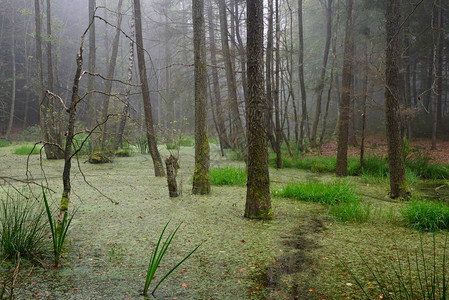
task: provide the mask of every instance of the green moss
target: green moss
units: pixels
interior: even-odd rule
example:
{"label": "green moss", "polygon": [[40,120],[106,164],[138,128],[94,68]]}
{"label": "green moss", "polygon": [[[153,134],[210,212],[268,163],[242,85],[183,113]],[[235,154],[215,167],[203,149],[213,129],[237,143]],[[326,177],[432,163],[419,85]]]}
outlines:
{"label": "green moss", "polygon": [[89,158],[89,163],[98,164],[111,162],[111,161],[104,153],[100,152],[94,152]]}
{"label": "green moss", "polygon": [[61,200],[60,209],[62,211],[66,211],[68,210],[69,200],[66,192],[64,192]]}
{"label": "green moss", "polygon": [[129,149],[118,149],[115,153],[116,156],[119,157],[128,157],[130,156],[130,152]]}
{"label": "green moss", "polygon": [[199,157],[195,164],[194,173],[192,193],[196,194],[201,194],[199,195],[209,194],[210,190],[210,174],[206,164],[208,164],[209,156],[209,142],[206,136],[200,145],[196,145],[199,147],[198,152]]}

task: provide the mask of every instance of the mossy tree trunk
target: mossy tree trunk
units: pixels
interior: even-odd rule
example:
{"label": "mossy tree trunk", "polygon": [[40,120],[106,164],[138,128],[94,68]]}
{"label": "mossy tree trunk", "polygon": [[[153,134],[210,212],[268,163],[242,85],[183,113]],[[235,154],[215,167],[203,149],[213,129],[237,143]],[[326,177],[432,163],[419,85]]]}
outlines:
{"label": "mossy tree trunk", "polygon": [[274,82],[275,84],[273,94],[273,98],[275,113],[275,141],[276,163],[276,168],[278,169],[282,168],[282,157],[281,153],[282,135],[282,130],[280,114],[280,71],[280,60],[281,62],[280,53],[280,31],[279,4],[279,0],[276,0],[276,5],[275,7],[276,11],[275,15],[276,19],[275,21],[276,25],[275,27],[276,47],[276,58],[274,62],[275,66],[275,78]]}
{"label": "mossy tree trunk", "polygon": [[350,114],[350,107],[353,72],[353,27],[353,0],[346,0],[347,17],[344,47],[343,76],[342,81],[342,94],[340,108],[338,143],[337,153],[336,172],[337,176],[348,176],[347,163],[348,137]]}
{"label": "mossy tree trunk", "polygon": [[268,167],[268,156],[266,126],[266,99],[264,93],[263,68],[263,0],[247,0],[247,48],[248,66],[247,71],[248,79],[247,120],[248,151],[247,170],[248,177],[246,203],[244,216],[248,218],[261,219],[272,219],[269,176]]}
{"label": "mossy tree trunk", "polygon": [[388,0],[386,12],[386,34],[387,39],[386,56],[386,75],[385,98],[386,124],[386,128],[388,148],[388,157],[390,173],[390,196],[393,198],[408,196],[410,192],[407,184],[402,149],[402,141],[400,111],[400,105],[403,94],[400,88],[401,74],[400,76],[401,53],[400,34],[397,32],[400,27],[401,22],[400,11],[400,0]]}
{"label": "mossy tree trunk", "polygon": [[149,88],[145,63],[143,38],[142,31],[141,11],[140,0],[133,0],[134,5],[135,27],[136,33],[137,53],[139,72],[141,84],[143,103],[145,119],[147,140],[148,140],[149,151],[153,161],[155,176],[165,176],[165,173],[161,157],[157,147],[156,139],[153,121]]}
{"label": "mossy tree trunk", "polygon": [[204,0],[192,0],[192,7],[193,31],[194,53],[194,77],[195,99],[195,165],[193,179],[193,186],[192,190],[193,194],[206,194],[210,193],[209,156],[210,149],[207,134],[207,79],[206,58],[205,35]]}

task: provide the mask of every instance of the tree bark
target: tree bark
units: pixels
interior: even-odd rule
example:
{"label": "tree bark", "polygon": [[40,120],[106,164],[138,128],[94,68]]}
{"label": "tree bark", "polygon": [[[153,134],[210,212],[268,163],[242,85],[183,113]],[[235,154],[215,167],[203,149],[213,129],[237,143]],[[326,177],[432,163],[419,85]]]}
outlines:
{"label": "tree bark", "polygon": [[303,0],[298,0],[298,9],[299,43],[298,55],[299,63],[298,68],[301,93],[302,114],[300,126],[300,146],[301,150],[304,150],[304,145],[305,133],[306,129],[310,135],[308,128],[308,123],[307,106],[305,85],[304,72],[304,52],[303,29],[303,20],[302,6]]}
{"label": "tree bark", "polygon": [[[96,33],[94,17],[95,13],[96,5],[96,0],[89,0],[89,23],[91,23],[89,31],[89,51],[88,53],[89,57],[88,64],[88,68],[89,72],[94,73],[96,72]],[[95,94],[91,94],[86,98],[87,104],[87,125],[89,129],[93,128],[96,122]],[[89,76],[88,81],[88,91],[92,91],[95,90],[95,76]]]}
{"label": "tree bark", "polygon": [[267,105],[267,136],[272,148],[272,149],[276,151],[276,143],[275,138],[273,132],[273,87],[272,89],[273,82],[272,78],[273,60],[273,6],[273,0],[268,0],[268,20],[267,37],[265,63],[265,71],[266,69],[265,78],[266,91]]}
{"label": "tree bark", "polygon": [[272,215],[270,193],[270,187],[268,167],[268,155],[266,125],[266,101],[263,90],[263,0],[247,0],[247,55],[248,61],[247,70],[248,80],[247,119],[248,151],[247,172],[248,176],[245,212],[244,216],[253,219],[271,219]]}
{"label": "tree bark", "polygon": [[353,42],[353,0],[346,0],[347,17],[346,28],[344,47],[343,75],[342,82],[342,97],[340,107],[339,132],[338,139],[337,159],[336,168],[336,176],[348,176],[347,165],[348,132],[349,124],[349,114],[351,97],[353,64],[353,49],[354,51]]}
{"label": "tree bark", "polygon": [[177,175],[177,171],[179,167],[178,163],[178,159],[176,158],[172,155],[165,160],[167,176],[167,180],[169,192],[169,196],[172,197],[178,197],[179,195],[177,183],[176,179]]}
{"label": "tree bark", "polygon": [[145,64],[144,49],[142,30],[141,11],[140,0],[133,0],[134,6],[136,37],[137,53],[139,72],[141,84],[143,103],[145,119],[147,140],[148,140],[149,151],[153,161],[155,176],[165,176],[165,172],[163,166],[161,157],[157,147],[152,114],[149,89],[147,78],[147,73]]}
{"label": "tree bark", "polygon": [[12,5],[11,20],[12,27],[11,30],[11,41],[12,75],[12,92],[10,108],[8,124],[6,132],[6,139],[9,139],[10,137],[11,132],[14,120],[15,107],[16,97],[16,68],[15,39],[15,13],[16,15],[14,1]]}
{"label": "tree bark", "polygon": [[217,126],[219,139],[221,144],[223,148],[230,148],[230,146],[226,132],[226,128],[223,116],[223,109],[219,81],[217,66],[216,49],[216,44],[214,30],[215,29],[214,18],[212,8],[212,0],[208,9],[209,36],[210,48],[210,54],[211,64],[215,67],[212,67],[212,81],[216,112],[217,120]]}
{"label": "tree bark", "polygon": [[226,5],[225,0],[218,0],[220,17],[220,27],[222,47],[223,57],[225,65],[226,76],[227,80],[228,91],[229,107],[232,118],[232,125],[234,128],[233,132],[234,134],[233,138],[235,143],[241,151],[246,161],[247,153],[247,149],[246,140],[244,132],[243,126],[240,115],[238,102],[236,88],[236,81],[233,67],[230,53],[229,46],[227,18]]}
{"label": "tree bark", "polygon": [[278,169],[282,168],[282,158],[281,151],[282,135],[282,131],[280,117],[280,55],[280,31],[279,8],[279,0],[276,0],[276,26],[275,30],[276,36],[276,48],[275,71],[275,89],[273,95],[274,100],[275,116],[275,138],[276,164],[276,168]]}
{"label": "tree bark", "polygon": [[[113,42],[112,49],[111,58],[109,62],[107,77],[108,79],[112,79],[114,77],[117,59],[121,31],[122,15],[121,11],[123,0],[119,0],[117,10],[118,16],[117,20],[116,31]],[[101,152],[105,151],[107,135],[107,121],[109,108],[110,94],[111,94],[113,81],[111,80],[106,80],[105,85],[105,94],[102,105],[102,122],[105,122],[102,128],[101,136],[100,141],[100,148]]]}
{"label": "tree bark", "polygon": [[210,149],[207,134],[207,80],[206,57],[205,35],[204,0],[192,0],[193,39],[194,45],[194,78],[195,82],[194,86],[195,90],[195,165],[193,179],[193,186],[192,190],[193,194],[199,194],[201,195],[210,193],[209,155]]}
{"label": "tree bark", "polygon": [[330,46],[331,39],[332,21],[332,0],[327,0],[326,13],[326,38],[324,50],[322,67],[320,76],[317,88],[317,100],[316,104],[315,117],[313,123],[311,135],[311,145],[316,147],[317,130],[320,117],[321,113],[321,108],[322,96],[324,88],[325,82],[325,78]]}
{"label": "tree bark", "polygon": [[431,150],[437,150],[437,129],[439,121],[439,109],[441,101],[441,87],[440,89],[442,71],[441,70],[442,65],[440,62],[440,50],[442,41],[442,22],[441,24],[442,16],[442,5],[441,0],[434,0],[432,18],[433,42],[433,77],[432,92],[433,96],[432,115],[433,119],[432,134],[432,143]]}
{"label": "tree bark", "polygon": [[[121,146],[122,142],[127,119],[128,117],[130,105],[130,100],[131,86],[129,85],[126,88],[126,94],[124,100],[124,105],[123,109],[122,114],[117,132],[117,137],[114,148],[116,150]],[[129,48],[128,69],[127,73],[128,77],[128,84],[133,84],[132,83],[133,76],[134,60],[134,42],[131,40],[129,43]],[[134,36],[135,32],[134,18],[132,16],[130,25],[131,31],[131,36]]]}
{"label": "tree bark", "polygon": [[400,11],[400,0],[388,0],[386,12],[386,35],[387,39],[386,56],[386,78],[385,99],[386,121],[386,128],[388,148],[388,157],[390,173],[390,196],[393,198],[408,196],[410,193],[406,179],[402,148],[400,112],[400,105],[403,93],[400,89],[401,84],[400,67],[401,53],[400,36],[397,31],[399,30],[401,22]]}

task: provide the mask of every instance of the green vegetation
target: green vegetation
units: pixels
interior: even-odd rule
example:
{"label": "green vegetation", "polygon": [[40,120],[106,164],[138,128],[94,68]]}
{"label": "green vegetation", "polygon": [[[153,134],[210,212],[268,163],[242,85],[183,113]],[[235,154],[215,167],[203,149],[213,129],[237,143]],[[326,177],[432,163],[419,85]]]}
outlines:
{"label": "green vegetation", "polygon": [[402,215],[407,225],[412,228],[422,231],[429,231],[433,232],[442,229],[449,229],[449,206],[446,204],[441,202],[423,201],[415,199],[407,204],[405,208],[402,211]]}
{"label": "green vegetation", "polygon": [[14,150],[14,154],[19,155],[26,155],[35,154],[39,154],[40,152],[41,147],[39,147],[36,145],[23,145],[16,147]]}
{"label": "green vegetation", "polygon": [[371,215],[371,206],[369,203],[365,203],[358,201],[354,201],[352,202],[348,202],[330,206],[329,210],[332,216],[337,220],[341,222],[360,223],[369,222]]}
{"label": "green vegetation", "polygon": [[130,149],[124,148],[120,149],[119,149],[115,151],[115,156],[120,157],[130,157],[131,155]]}
{"label": "green vegetation", "polygon": [[247,175],[245,170],[241,168],[229,167],[222,168],[214,168],[210,169],[210,185],[228,185],[245,186],[247,179]]}
{"label": "green vegetation", "polygon": [[63,247],[67,233],[73,218],[76,213],[76,209],[68,220],[68,214],[66,210],[65,211],[62,222],[59,224],[57,220],[55,220],[50,210],[50,207],[44,190],[42,190],[43,198],[47,215],[48,222],[51,230],[53,246],[54,258],[54,264],[56,268],[58,266],[63,249]]}
{"label": "green vegetation", "polygon": [[[151,256],[145,279],[144,291],[143,294],[147,296],[149,287],[152,281],[155,277],[155,272],[159,267],[161,261],[166,253],[166,252],[182,223],[177,226],[175,230],[171,233],[169,235],[163,244],[159,252],[159,247],[164,234],[170,222],[169,220],[162,231],[155,248]],[[152,291],[152,295],[153,295],[161,283],[178,267],[194,253],[201,245],[201,244],[195,248],[185,257],[178,263],[167,272],[159,281],[155,287]]]}
{"label": "green vegetation", "polygon": [[26,198],[18,194],[12,196],[8,194],[6,199],[0,199],[0,252],[2,260],[7,257],[14,259],[18,254],[22,257],[34,258],[42,253],[43,243],[46,237],[46,226],[43,207],[36,199]]}
{"label": "green vegetation", "polygon": [[4,139],[0,139],[0,147],[6,147],[10,145],[10,142],[9,141]]}
{"label": "green vegetation", "polygon": [[149,149],[147,137],[146,135],[142,135],[139,137],[137,137],[135,146],[141,154],[147,154],[149,153]]}
{"label": "green vegetation", "polygon": [[298,200],[312,202],[316,202],[327,205],[335,205],[341,203],[359,202],[360,200],[359,196],[355,192],[354,187],[348,184],[340,182],[325,183],[309,182],[304,184],[298,183],[290,183],[280,190],[272,192],[275,197],[281,197],[292,198]]}
{"label": "green vegetation", "polygon": [[[402,252],[396,251],[396,259],[390,262],[384,267],[380,267],[378,262],[368,261],[361,256],[363,268],[365,268],[363,276],[356,275],[354,271],[345,266],[347,270],[361,290],[364,295],[368,299],[373,299],[373,295],[377,297],[382,296],[381,299],[404,299],[408,300],[417,299],[447,299],[449,296],[449,282],[447,278],[447,236],[442,248],[437,247],[435,236],[433,236],[433,247],[430,253],[426,252],[422,236],[420,245],[411,255],[409,251]],[[371,281],[375,284],[368,283],[368,287],[364,283],[362,277],[372,277]]]}
{"label": "green vegetation", "polygon": [[81,135],[76,135],[73,140],[73,142],[72,149],[73,153],[79,149],[77,155],[86,156],[90,155],[91,154],[93,149],[92,147],[91,138],[86,134],[79,134]]}
{"label": "green vegetation", "polygon": [[229,159],[235,161],[244,161],[244,157],[242,151],[240,149],[236,149],[238,150],[233,151]]}

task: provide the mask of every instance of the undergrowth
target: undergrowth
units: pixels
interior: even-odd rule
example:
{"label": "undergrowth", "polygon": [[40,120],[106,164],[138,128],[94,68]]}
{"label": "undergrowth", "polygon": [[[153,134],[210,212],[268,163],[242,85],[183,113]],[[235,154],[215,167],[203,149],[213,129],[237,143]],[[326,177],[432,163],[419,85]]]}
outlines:
{"label": "undergrowth", "polygon": [[228,185],[245,186],[247,181],[247,175],[244,169],[240,168],[230,167],[225,167],[223,168],[214,168],[210,169],[210,181],[211,185],[218,185],[216,186],[224,185]]}
{"label": "undergrowth", "polygon": [[442,202],[424,201],[415,199],[407,204],[401,212],[404,220],[409,227],[422,231],[428,231],[433,232],[437,231],[441,229],[449,229],[449,206]]}
{"label": "undergrowth", "polygon": [[22,257],[34,258],[42,253],[43,249],[44,241],[46,237],[46,224],[44,208],[36,199],[26,198],[19,194],[13,195],[8,193],[5,199],[0,199],[0,252],[2,258],[8,257],[15,258],[18,254]]}
{"label": "undergrowth", "polygon": [[18,155],[22,155],[39,154],[40,152],[40,147],[33,145],[23,145],[16,147],[14,150],[14,154]]}

